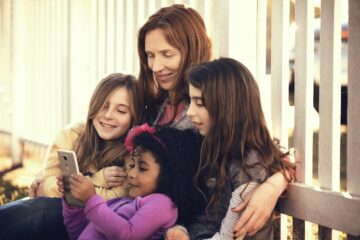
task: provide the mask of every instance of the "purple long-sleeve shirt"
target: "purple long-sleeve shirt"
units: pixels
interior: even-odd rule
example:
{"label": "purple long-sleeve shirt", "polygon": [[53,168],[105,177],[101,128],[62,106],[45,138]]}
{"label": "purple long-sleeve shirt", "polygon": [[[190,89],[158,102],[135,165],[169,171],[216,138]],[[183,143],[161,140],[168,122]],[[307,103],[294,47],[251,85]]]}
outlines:
{"label": "purple long-sleeve shirt", "polygon": [[97,195],[92,196],[86,203],[85,208],[70,208],[63,199],[63,212],[64,220],[70,239],[134,239],[138,240],[143,239],[161,239],[166,230],[175,224],[178,214],[177,208],[170,198],[163,194],[154,193],[144,197],[138,197],[134,199],[126,198],[120,198],[111,200],[106,203],[101,196]]}

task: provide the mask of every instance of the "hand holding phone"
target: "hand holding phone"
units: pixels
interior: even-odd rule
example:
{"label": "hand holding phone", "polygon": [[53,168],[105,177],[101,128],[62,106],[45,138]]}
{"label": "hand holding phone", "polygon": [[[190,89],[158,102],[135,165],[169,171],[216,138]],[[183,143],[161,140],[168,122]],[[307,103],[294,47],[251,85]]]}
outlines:
{"label": "hand holding phone", "polygon": [[70,189],[70,179],[71,175],[75,175],[79,174],[79,170],[76,155],[74,151],[64,150],[58,150],[58,154],[63,182],[64,188],[64,197],[68,205],[80,207],[84,207],[84,203],[73,196],[72,195]]}

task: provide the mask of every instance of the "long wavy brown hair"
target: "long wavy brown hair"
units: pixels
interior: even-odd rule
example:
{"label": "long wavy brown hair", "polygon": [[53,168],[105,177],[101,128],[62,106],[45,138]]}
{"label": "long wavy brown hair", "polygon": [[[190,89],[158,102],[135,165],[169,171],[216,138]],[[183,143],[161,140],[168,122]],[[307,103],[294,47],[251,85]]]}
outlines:
{"label": "long wavy brown hair", "polygon": [[131,121],[132,121],[131,126],[138,122],[138,117],[139,108],[137,100],[138,97],[135,77],[131,75],[126,75],[119,73],[115,73],[108,76],[101,81],[96,88],[90,100],[89,107],[85,129],[77,140],[74,148],[78,158],[79,167],[81,172],[88,171],[91,165],[97,169],[113,165],[124,165],[124,157],[127,153],[126,149],[123,143],[126,133],[118,139],[111,141],[105,141],[100,138],[93,124],[93,119],[101,108],[110,94],[117,89],[123,87],[127,89],[130,101]]}
{"label": "long wavy brown hair", "polygon": [[168,97],[166,91],[160,88],[153,77],[153,71],[148,67],[147,56],[145,49],[145,38],[148,32],[157,29],[162,29],[169,44],[179,50],[181,54],[181,61],[180,68],[178,72],[177,81],[175,88],[176,93],[174,99],[170,99],[173,104],[177,105],[184,100],[188,100],[188,84],[184,79],[184,74],[185,70],[194,65],[200,63],[210,60],[211,54],[211,43],[206,31],[205,25],[203,20],[199,13],[193,9],[180,4],[175,4],[168,7],[164,7],[148,18],[147,22],[140,29],[138,35],[138,52],[140,60],[140,70],[138,83],[140,102],[140,106],[143,111],[140,119],[144,122],[149,121],[155,117],[157,113],[157,107]]}
{"label": "long wavy brown hair", "polygon": [[242,64],[235,60],[228,58],[220,58],[220,59],[198,65],[188,71],[186,77],[191,85],[201,90],[203,103],[209,114],[211,125],[210,130],[203,140],[199,168],[195,176],[195,182],[197,183],[203,178],[205,182],[206,179],[215,178],[214,193],[211,198],[208,207],[212,204],[218,206],[221,192],[228,179],[227,165],[231,159],[239,159],[245,172],[250,166],[245,164],[243,160],[250,150],[255,150],[261,158],[261,163],[268,172],[268,176],[276,172],[281,171],[285,174],[285,169],[287,169],[287,163],[282,160],[283,156],[278,146],[273,140],[266,125],[265,119],[261,104],[258,86],[254,78],[248,69]]}

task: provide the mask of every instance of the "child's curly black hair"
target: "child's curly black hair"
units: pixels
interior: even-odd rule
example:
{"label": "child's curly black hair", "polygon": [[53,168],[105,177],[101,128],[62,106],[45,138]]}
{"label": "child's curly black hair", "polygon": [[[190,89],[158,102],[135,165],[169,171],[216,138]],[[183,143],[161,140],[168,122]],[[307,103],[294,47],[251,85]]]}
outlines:
{"label": "child's curly black hair", "polygon": [[141,152],[150,151],[154,156],[156,161],[160,166],[160,171],[158,179],[158,186],[156,192],[169,196],[176,205],[178,209],[178,224],[188,225],[193,217],[204,209],[206,205],[206,201],[200,192],[194,187],[193,178],[197,169],[199,160],[200,140],[199,135],[192,130],[180,130],[168,127],[164,127],[156,129],[146,126],[150,131],[142,130],[130,137],[130,141],[126,141],[127,148],[129,149],[129,143],[132,150],[140,148]]}

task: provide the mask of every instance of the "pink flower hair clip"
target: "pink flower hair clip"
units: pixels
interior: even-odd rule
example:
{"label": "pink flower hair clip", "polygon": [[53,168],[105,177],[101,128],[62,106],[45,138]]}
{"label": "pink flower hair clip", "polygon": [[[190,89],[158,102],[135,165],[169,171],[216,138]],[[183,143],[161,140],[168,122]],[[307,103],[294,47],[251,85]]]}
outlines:
{"label": "pink flower hair clip", "polygon": [[125,143],[124,144],[126,148],[129,152],[131,152],[135,149],[134,148],[133,138],[137,136],[142,133],[146,132],[150,134],[152,134],[156,132],[156,130],[155,128],[150,126],[146,123],[145,124],[138,126],[136,126],[129,131],[125,139]]}

